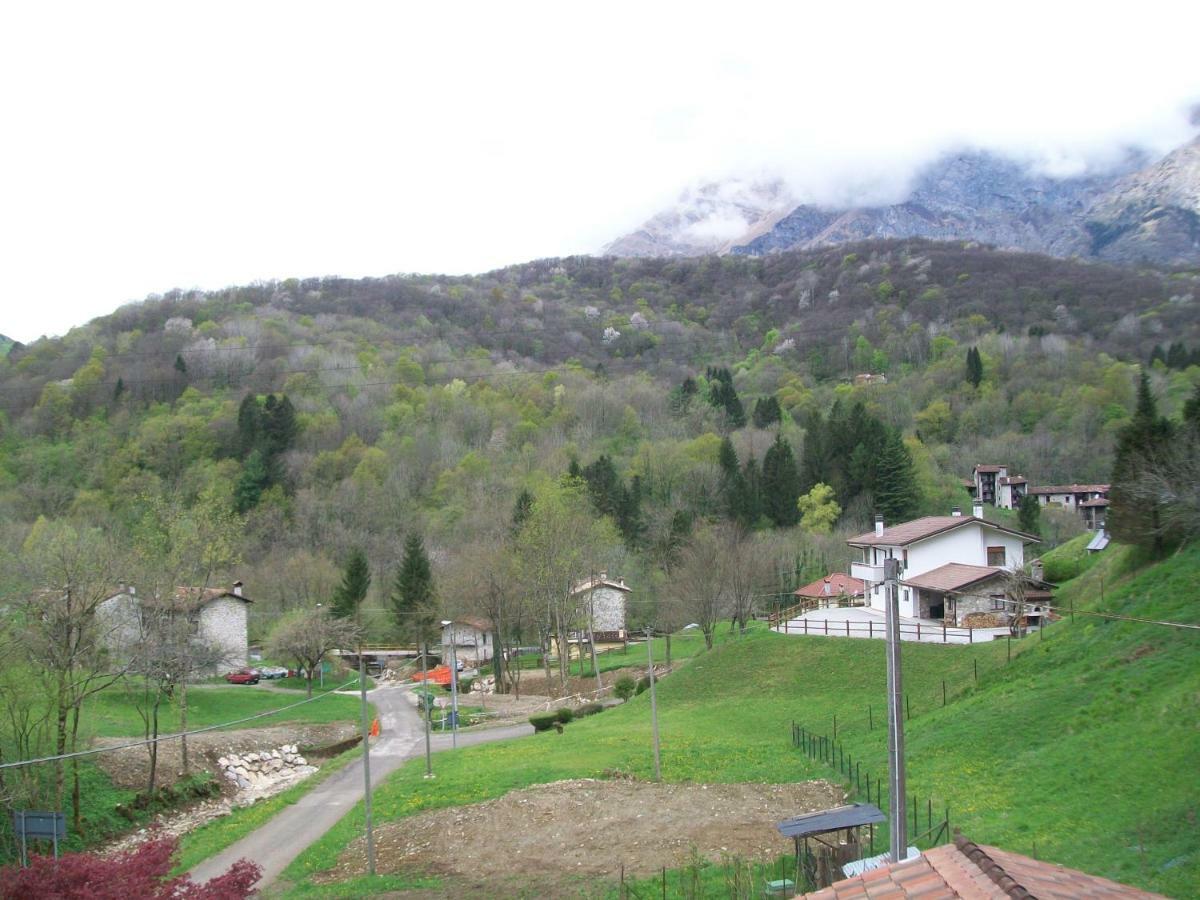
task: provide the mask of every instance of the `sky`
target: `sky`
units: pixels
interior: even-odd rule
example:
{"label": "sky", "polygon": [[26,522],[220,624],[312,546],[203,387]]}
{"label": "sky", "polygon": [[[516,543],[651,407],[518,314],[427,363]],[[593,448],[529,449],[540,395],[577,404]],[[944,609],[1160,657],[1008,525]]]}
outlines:
{"label": "sky", "polygon": [[898,196],[916,168],[948,149],[983,146],[1061,174],[1104,167],[1132,145],[1163,153],[1195,134],[1187,113],[1200,99],[1194,36],[1200,32],[1200,3],[964,3],[494,3],[113,3],[6,4],[0,17],[0,333],[25,341],[61,333],[126,303],[175,288],[211,289],[273,278],[413,272],[473,273],[537,258],[592,252],[673,201],[686,186],[710,179],[784,177],[796,197],[819,202]]}

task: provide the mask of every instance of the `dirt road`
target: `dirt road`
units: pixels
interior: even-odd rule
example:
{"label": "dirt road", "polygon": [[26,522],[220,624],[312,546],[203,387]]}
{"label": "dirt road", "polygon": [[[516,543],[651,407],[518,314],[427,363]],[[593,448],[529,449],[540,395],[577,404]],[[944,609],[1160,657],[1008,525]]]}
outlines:
{"label": "dirt road", "polygon": [[[357,760],[316,787],[295,804],[289,806],[257,830],[194,868],[191,874],[196,881],[203,881],[222,873],[239,859],[246,858],[259,864],[264,871],[259,889],[268,885],[305,849],[324,834],[363,797],[363,780],[362,760]],[[406,686],[386,685],[373,690],[367,695],[378,710],[383,736],[370,750],[372,785],[375,785],[406,761],[424,752],[423,724]],[[485,742],[532,734],[531,726],[524,724],[459,734],[459,747]],[[451,736],[438,734],[433,740],[433,749],[449,749]]]}

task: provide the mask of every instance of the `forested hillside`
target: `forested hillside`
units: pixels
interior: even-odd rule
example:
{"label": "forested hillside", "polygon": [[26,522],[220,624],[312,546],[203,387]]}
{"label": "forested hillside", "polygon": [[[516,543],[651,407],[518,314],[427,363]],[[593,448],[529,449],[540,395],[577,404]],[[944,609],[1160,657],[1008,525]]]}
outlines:
{"label": "forested hillside", "polygon": [[[1200,273],[1120,268],[924,241],[887,241],[753,258],[547,260],[471,277],[288,280],[210,292],[176,292],[128,306],[60,337],[13,348],[0,362],[0,504],[8,549],[27,547],[35,521],[68,520],[131,536],[162,526],[161,505],[206,521],[232,515],[237,539],[213,577],[241,576],[254,599],[255,631],[280,607],[312,604],[329,597],[353,548],[365,549],[373,575],[367,607],[379,613],[372,627],[386,637],[391,586],[405,535],[420,532],[434,562],[446,610],[485,606],[483,578],[533,500],[547,497],[609,529],[588,533],[593,552],[575,566],[617,565],[639,589],[634,612],[647,616],[677,553],[706,522],[737,521],[758,533],[779,589],[843,561],[842,536],[860,529],[877,506],[893,517],[939,511],[968,501],[961,484],[975,462],[1006,463],[1035,482],[1105,481],[1111,473],[1113,438],[1133,410],[1137,369],[1152,358],[1151,383],[1163,414],[1176,415],[1200,378]],[[1051,540],[1079,528],[1070,515],[1043,521]],[[581,489],[560,488],[568,470],[582,476]],[[887,376],[855,386],[854,375]]]}

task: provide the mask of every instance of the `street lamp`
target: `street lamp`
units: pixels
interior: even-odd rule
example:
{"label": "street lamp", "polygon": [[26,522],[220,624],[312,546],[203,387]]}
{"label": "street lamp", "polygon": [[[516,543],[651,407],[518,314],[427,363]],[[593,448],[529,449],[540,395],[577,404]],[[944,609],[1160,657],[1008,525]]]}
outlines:
{"label": "street lamp", "polygon": [[452,748],[457,749],[458,702],[457,701],[457,672],[456,639],[452,621],[446,619],[441,623],[444,629],[450,625],[451,665],[450,663],[451,677],[452,709]]}

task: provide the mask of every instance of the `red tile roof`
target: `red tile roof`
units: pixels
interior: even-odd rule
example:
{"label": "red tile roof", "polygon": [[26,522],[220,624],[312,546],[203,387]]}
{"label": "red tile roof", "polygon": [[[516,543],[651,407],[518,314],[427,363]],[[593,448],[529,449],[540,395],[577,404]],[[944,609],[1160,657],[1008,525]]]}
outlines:
{"label": "red tile roof", "polygon": [[995,465],[976,465],[973,471],[980,473],[997,473],[1008,468],[1007,466]]}
{"label": "red tile roof", "polygon": [[1004,570],[996,567],[984,567],[964,564],[950,563],[925,572],[912,578],[903,580],[903,585],[937,591],[955,591],[980,582],[1002,575]]}
{"label": "red tile roof", "polygon": [[849,596],[862,596],[865,592],[865,582],[843,573],[833,573],[797,589],[794,593],[798,597],[823,598],[845,594]]}
{"label": "red tile roof", "polygon": [[1147,900],[1161,896],[1053,863],[1044,862],[989,846],[977,845],[961,836],[953,843],[925,851],[916,859],[880,867],[856,877],[840,881],[820,891],[802,896],[810,900],[872,900],[885,897],[897,900],[1006,900],[1011,897],[1047,900],[1068,900],[1072,898]]}
{"label": "red tile roof", "polygon": [[1032,494],[1064,494],[1087,493],[1107,493],[1110,488],[1110,484],[1070,484],[1068,485],[1059,485],[1037,486],[1031,487],[1028,492]]}
{"label": "red tile roof", "polygon": [[972,523],[978,523],[997,530],[1024,538],[1029,542],[1039,542],[1037,537],[1002,526],[974,516],[929,516],[883,529],[882,535],[878,535],[873,531],[848,539],[847,543],[853,546],[905,546],[946,531]]}

